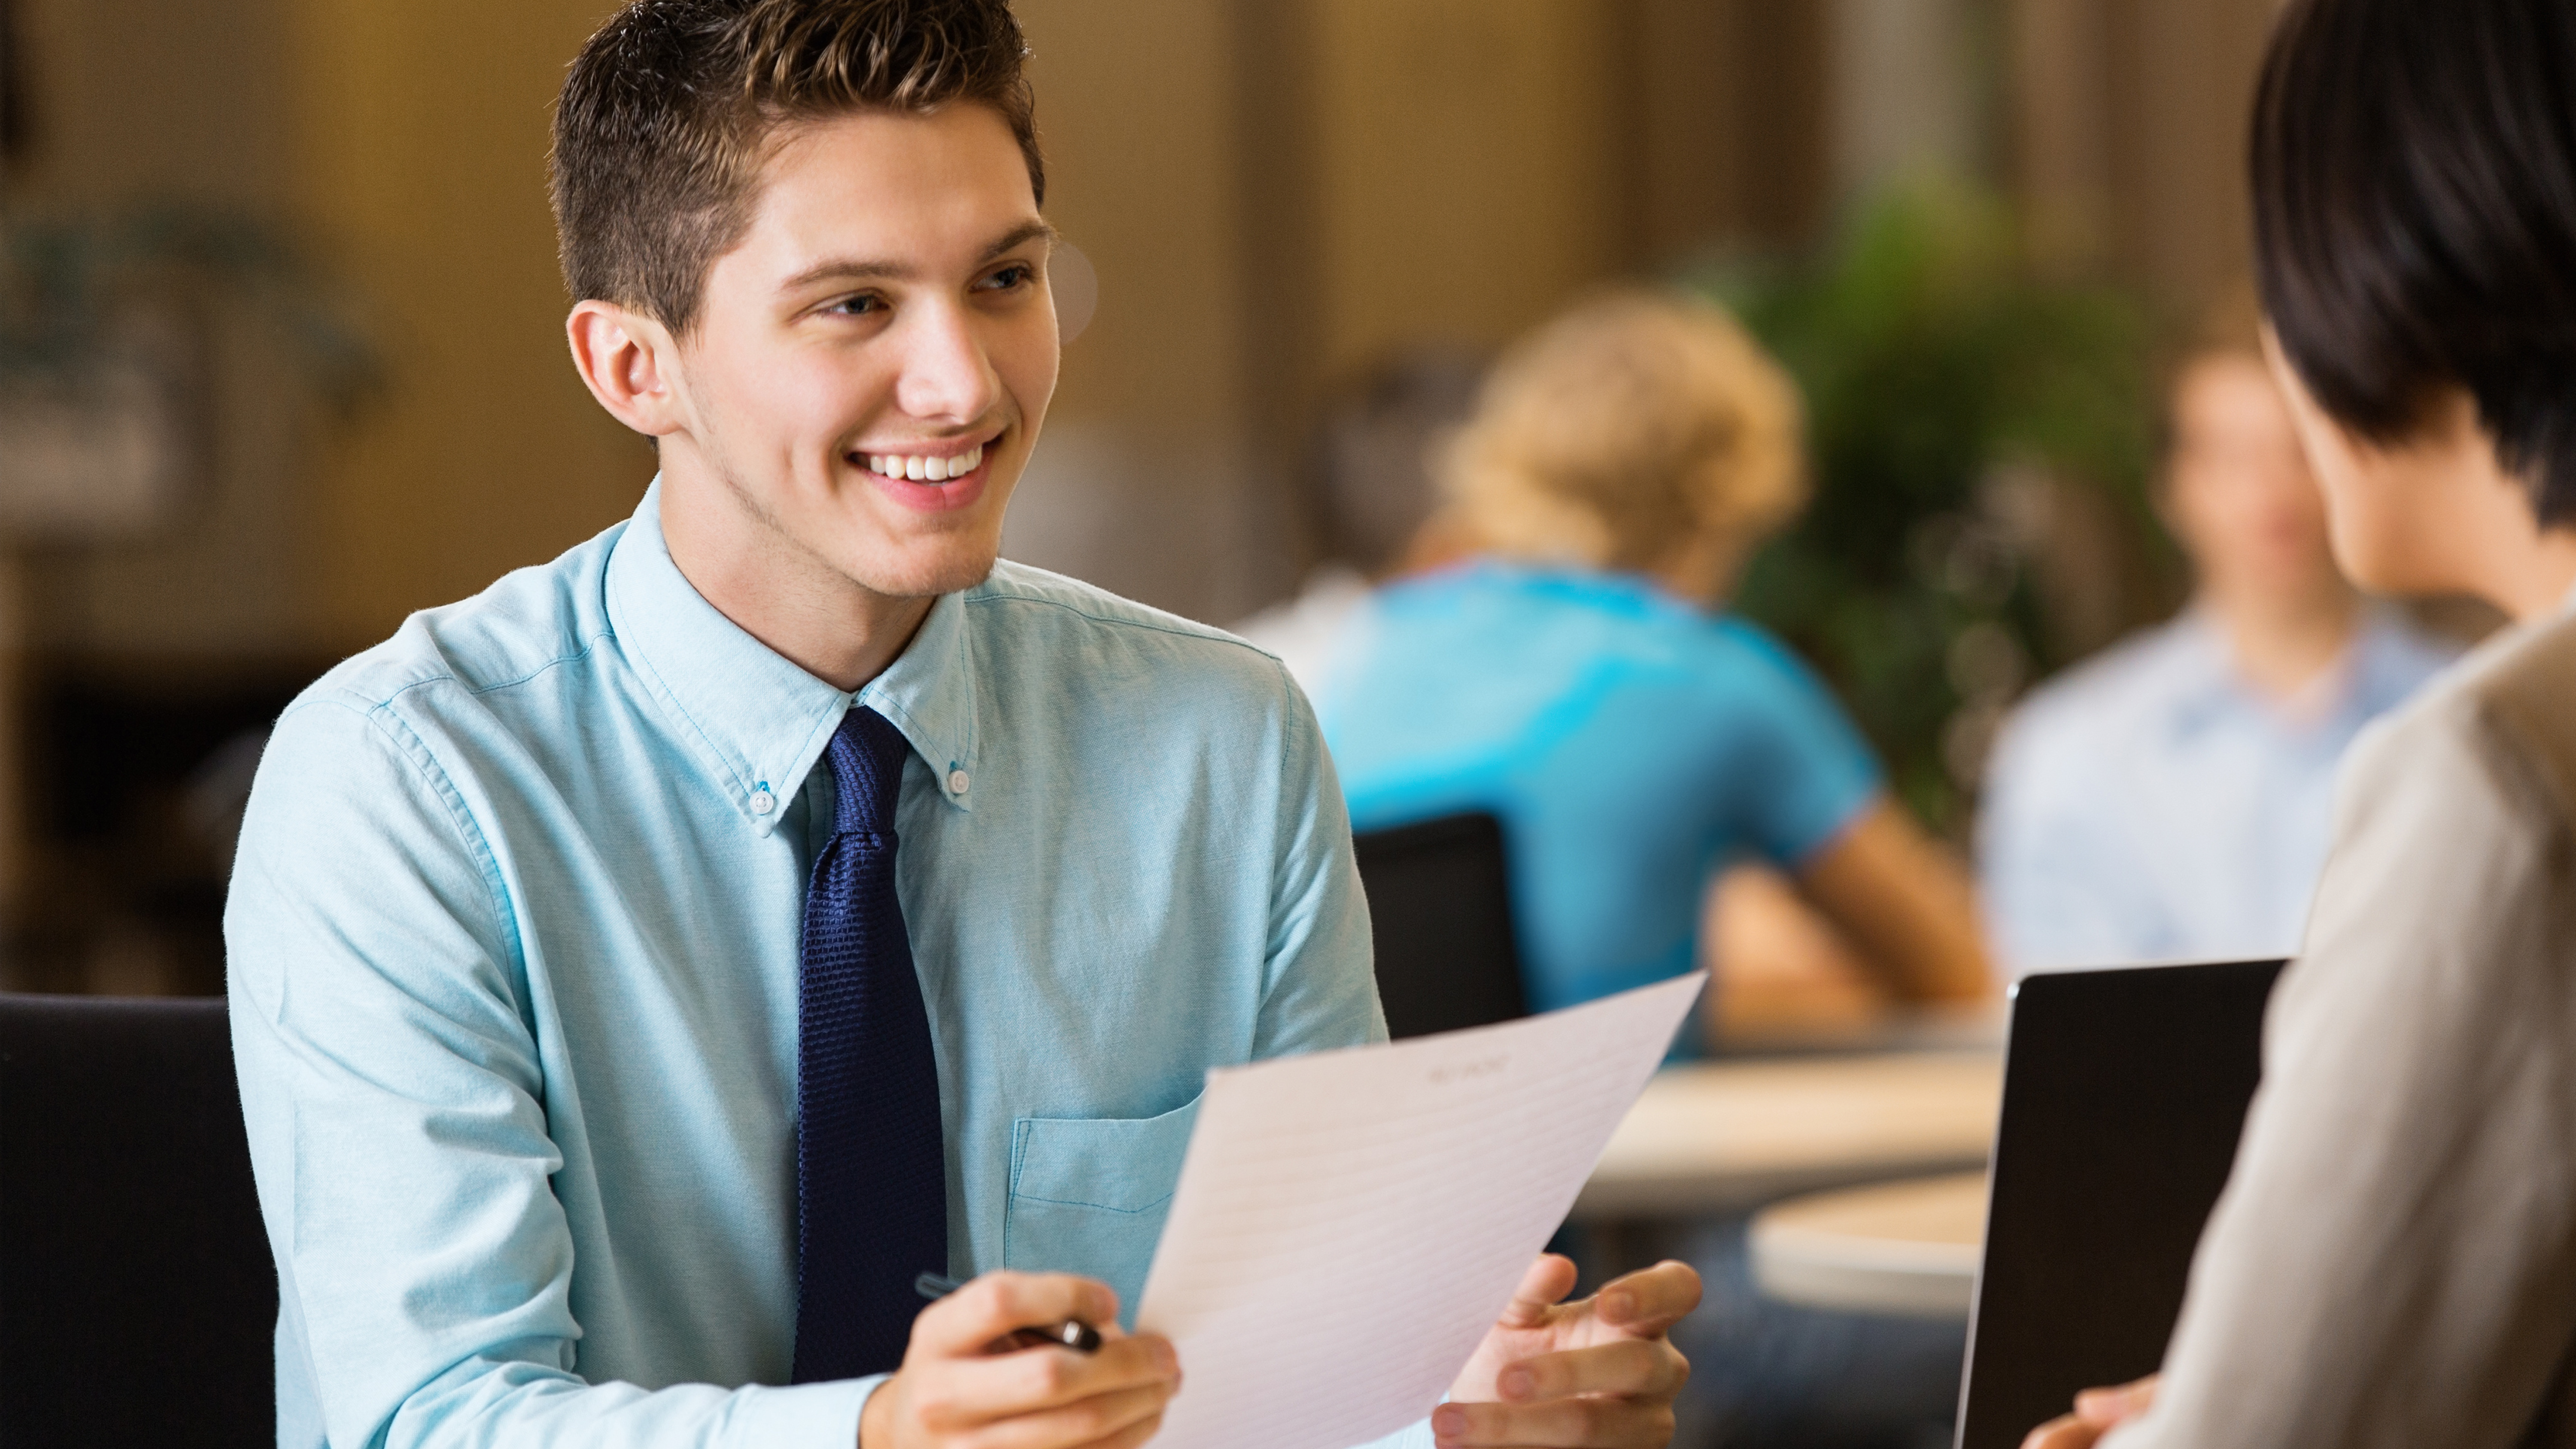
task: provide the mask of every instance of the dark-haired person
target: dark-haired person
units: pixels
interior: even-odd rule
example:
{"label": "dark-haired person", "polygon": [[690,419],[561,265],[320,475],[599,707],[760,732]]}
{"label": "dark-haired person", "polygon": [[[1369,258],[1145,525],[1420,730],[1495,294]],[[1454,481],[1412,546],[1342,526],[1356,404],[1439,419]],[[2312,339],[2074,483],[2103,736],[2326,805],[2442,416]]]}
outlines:
{"label": "dark-haired person", "polygon": [[[1277,662],[1226,636],[995,558],[1004,505],[1035,444],[1058,369],[1042,182],[1018,29],[1002,0],[638,0],[611,17],[575,61],[557,111],[554,178],[576,366],[600,403],[660,446],[661,474],[629,521],[464,603],[427,612],[316,683],[278,722],[248,809],[227,917],[236,1061],[282,1296],[276,1351],[280,1445],[1050,1449],[1141,1444],[1179,1381],[1171,1344],[1117,1330],[1150,1257],[1208,1067],[1383,1036],[1347,826],[1313,720]],[[1661,1444],[1683,1366],[1661,1334],[1697,1300],[1696,1277],[1669,1264],[1567,1305],[1571,1265],[1544,1258],[1416,1442]],[[1014,1329],[1076,1316],[1105,1326],[1102,1351],[994,1350]],[[912,1284],[925,1269],[980,1277],[924,1311]]]}
{"label": "dark-haired person", "polygon": [[2363,587],[2394,593],[2474,592],[2518,621],[2365,735],[2347,764],[2334,843],[2299,958],[2281,980],[2266,1020],[2265,1073],[2228,1185],[2205,1231],[2160,1381],[2088,1396],[2077,1413],[2033,1433],[2033,1447],[2114,1446],[2445,1446],[2576,1445],[2576,9],[2559,0],[2301,0],[2284,15],[2264,72],[2251,149],[2259,270],[2278,375],[2327,496],[2336,557]]}

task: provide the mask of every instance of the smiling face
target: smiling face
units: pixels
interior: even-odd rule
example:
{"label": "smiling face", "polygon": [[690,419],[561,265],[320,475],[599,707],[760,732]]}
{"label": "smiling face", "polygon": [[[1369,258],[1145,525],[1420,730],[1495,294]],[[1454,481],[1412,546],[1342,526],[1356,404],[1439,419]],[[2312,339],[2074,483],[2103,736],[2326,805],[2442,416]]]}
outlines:
{"label": "smiling face", "polygon": [[[711,266],[693,329],[676,340],[663,452],[665,525],[685,571],[709,597],[748,590],[796,610],[801,595],[863,594],[916,600],[980,582],[995,562],[1005,507],[1035,443],[1057,375],[1058,337],[1045,271],[1052,234],[1039,217],[1023,155],[1003,119],[983,106],[958,103],[928,115],[867,111],[783,128],[764,167],[757,208],[743,240]],[[816,613],[846,612],[824,597],[804,600]]]}

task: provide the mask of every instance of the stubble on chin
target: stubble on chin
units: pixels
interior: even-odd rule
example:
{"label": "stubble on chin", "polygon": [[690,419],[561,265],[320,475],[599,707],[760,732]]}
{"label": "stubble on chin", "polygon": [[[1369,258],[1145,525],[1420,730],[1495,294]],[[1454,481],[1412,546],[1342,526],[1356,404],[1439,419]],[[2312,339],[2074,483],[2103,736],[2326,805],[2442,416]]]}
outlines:
{"label": "stubble on chin", "polygon": [[[758,531],[767,535],[779,551],[783,566],[889,598],[933,598],[975,587],[990,576],[999,558],[999,529],[979,522],[905,544],[887,537],[879,548],[830,548],[830,540],[811,537],[784,518],[752,489],[742,484],[728,469],[718,473],[731,499]],[[868,525],[853,521],[845,526],[864,528]]]}
{"label": "stubble on chin", "polygon": [[852,576],[852,581],[889,596],[920,598],[935,597],[972,588],[984,582],[991,574],[998,560],[998,544],[986,544],[969,556],[949,555],[916,574],[897,570],[898,576],[874,582]]}

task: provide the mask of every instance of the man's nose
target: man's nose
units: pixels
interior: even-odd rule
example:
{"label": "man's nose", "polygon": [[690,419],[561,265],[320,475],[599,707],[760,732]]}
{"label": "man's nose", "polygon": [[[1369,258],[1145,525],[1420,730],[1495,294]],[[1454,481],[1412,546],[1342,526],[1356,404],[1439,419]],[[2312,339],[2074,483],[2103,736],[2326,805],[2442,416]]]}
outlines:
{"label": "man's nose", "polygon": [[914,311],[895,400],[906,416],[964,424],[988,412],[998,387],[982,341],[964,310],[954,306],[932,306]]}

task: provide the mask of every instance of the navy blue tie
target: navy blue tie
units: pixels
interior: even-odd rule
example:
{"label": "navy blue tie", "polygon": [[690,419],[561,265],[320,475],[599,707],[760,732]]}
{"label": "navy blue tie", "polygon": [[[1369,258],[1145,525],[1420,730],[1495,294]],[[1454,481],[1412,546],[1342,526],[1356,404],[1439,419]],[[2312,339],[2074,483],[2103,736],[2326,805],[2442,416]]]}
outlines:
{"label": "navy blue tie", "polygon": [[895,885],[895,812],[908,744],[897,728],[869,707],[852,708],[827,749],[837,791],[832,836],[815,861],[804,913],[799,985],[799,1066],[797,1090],[798,1304],[792,1380],[799,1383],[841,1379],[897,1368],[921,1303],[913,1284],[922,1271],[946,1273],[948,1264],[942,1120],[931,1034]]}

